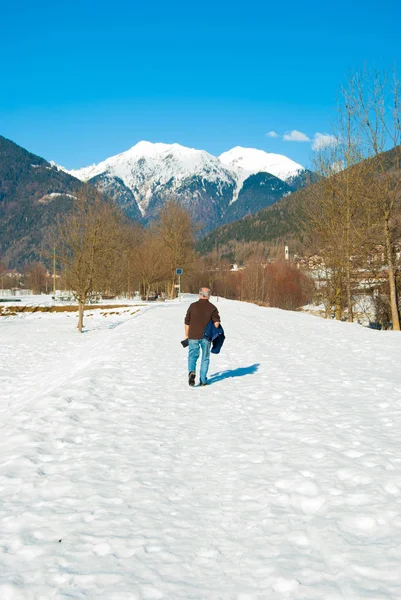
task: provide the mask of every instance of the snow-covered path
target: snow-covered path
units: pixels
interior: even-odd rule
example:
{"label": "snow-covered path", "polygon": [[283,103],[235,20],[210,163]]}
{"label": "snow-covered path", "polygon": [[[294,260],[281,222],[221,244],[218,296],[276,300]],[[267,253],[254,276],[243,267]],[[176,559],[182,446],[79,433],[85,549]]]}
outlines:
{"label": "snow-covered path", "polygon": [[186,382],[186,351],[180,345],[186,303],[166,303],[103,318],[88,317],[88,331],[80,337],[74,329],[73,316],[46,315],[0,321],[0,600],[64,598],[116,599],[320,599],[401,599],[401,371],[399,367],[401,344],[400,334],[366,330],[362,327],[220,299],[219,306],[227,336],[221,355],[212,356],[209,387],[190,389]]}

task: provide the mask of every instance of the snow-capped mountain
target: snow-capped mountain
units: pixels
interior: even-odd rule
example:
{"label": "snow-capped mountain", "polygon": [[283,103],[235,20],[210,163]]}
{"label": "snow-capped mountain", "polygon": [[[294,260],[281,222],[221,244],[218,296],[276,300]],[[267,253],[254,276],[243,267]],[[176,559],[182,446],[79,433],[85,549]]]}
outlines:
{"label": "snow-capped mountain", "polygon": [[181,187],[183,182],[198,177],[202,185],[215,184],[217,196],[225,193],[226,189],[235,187],[236,180],[229,167],[224,167],[218,158],[204,151],[185,147],[178,144],[153,143],[142,141],[127,151],[107,159],[101,163],[77,170],[68,171],[70,174],[82,180],[90,180],[100,175],[118,178],[132,191],[143,215],[146,216],[149,211],[154,195],[168,189],[170,193]]}
{"label": "snow-capped mountain", "polygon": [[222,163],[238,171],[244,171],[249,174],[255,174],[261,172],[269,173],[285,181],[286,181],[298,175],[305,170],[302,166],[284,155],[269,153],[262,150],[237,146],[228,151],[221,154],[219,158]]}
{"label": "snow-capped mountain", "polygon": [[298,188],[298,179],[305,171],[304,167],[285,156],[280,154],[268,153],[262,150],[237,146],[219,156],[221,163],[228,166],[236,172],[237,187],[232,200],[234,203],[238,198],[240,193],[244,188],[244,183],[251,175],[255,175],[259,173],[266,173],[274,176],[290,185],[295,184],[294,187]]}
{"label": "snow-capped mountain", "polygon": [[[285,193],[292,191],[291,179],[304,171],[303,167],[285,156],[267,153],[261,150],[243,148],[237,147],[217,157],[205,151],[186,147],[176,144],[153,143],[142,141],[125,152],[109,158],[98,164],[67,172],[81,180],[89,181],[113,197],[132,218],[148,220],[154,218],[166,201],[172,198],[179,200],[190,212],[194,220],[202,222],[202,231],[208,231],[228,220],[233,220],[229,215],[238,213],[229,209],[230,205],[239,200],[246,181],[249,177],[258,173],[269,173],[269,178],[260,183],[262,193],[257,193],[258,201],[252,203],[252,213],[278,200]],[[244,205],[240,211],[249,212]],[[249,198],[249,185],[246,192]]]}

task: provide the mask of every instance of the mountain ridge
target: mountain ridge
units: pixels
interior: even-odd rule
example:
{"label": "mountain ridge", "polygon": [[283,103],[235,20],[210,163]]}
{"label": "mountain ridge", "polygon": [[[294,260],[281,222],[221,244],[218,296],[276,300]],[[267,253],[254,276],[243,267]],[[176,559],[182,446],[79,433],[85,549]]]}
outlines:
{"label": "mountain ridge", "polygon": [[144,225],[154,220],[163,206],[171,199],[177,200],[190,214],[198,229],[198,235],[206,234],[219,226],[271,205],[297,189],[296,178],[302,179],[307,171],[303,170],[294,177],[294,170],[288,172],[288,183],[269,173],[250,174],[241,167],[235,169],[222,163],[219,158],[201,150],[189,149],[181,145],[155,144],[143,142],[127,151],[80,171],[81,179],[74,176],[78,170],[68,170],[33,154],[10,140],[0,136],[0,254],[10,265],[19,266],[29,261],[40,260],[43,253],[43,241],[54,227],[58,216],[69,211],[76,191],[87,181],[102,191],[118,205],[128,218]]}
{"label": "mountain ridge", "polygon": [[283,155],[275,154],[256,149],[237,147],[217,157],[205,151],[187,147],[177,144],[153,143],[142,140],[126,151],[110,157],[96,164],[76,169],[65,171],[83,181],[93,181],[96,177],[105,176],[109,182],[114,178],[119,179],[132,192],[143,218],[154,217],[150,208],[152,194],[163,195],[163,185],[171,193],[182,187],[182,183],[196,178],[209,184],[216,184],[215,195],[220,196],[230,195],[227,207],[238,199],[245,181],[252,175],[262,172],[267,173],[287,182],[307,172],[303,166]]}

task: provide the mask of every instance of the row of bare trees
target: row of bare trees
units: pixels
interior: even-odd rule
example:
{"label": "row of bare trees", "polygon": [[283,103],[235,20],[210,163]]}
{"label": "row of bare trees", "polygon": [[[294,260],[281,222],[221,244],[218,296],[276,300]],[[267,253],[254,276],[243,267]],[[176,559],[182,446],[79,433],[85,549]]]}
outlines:
{"label": "row of bare trees", "polygon": [[194,251],[194,228],[188,213],[175,200],[167,203],[154,223],[147,229],[125,219],[118,207],[91,186],[86,186],[77,195],[70,213],[62,218],[59,224],[56,238],[49,243],[48,262],[53,262],[51,274],[42,263],[33,263],[26,266],[23,278],[24,284],[36,293],[47,291],[50,283],[57,283],[57,288],[71,291],[78,302],[78,329],[82,332],[85,306],[93,296],[114,297],[118,295],[132,298],[137,291],[146,298],[155,293],[164,293],[166,297],[175,297],[176,267],[184,270],[183,284],[185,291],[196,293],[201,286],[208,285],[216,295],[288,309],[295,309],[309,301],[312,295],[310,280],[294,267],[284,262],[271,263],[261,254],[247,255],[244,270],[232,271],[229,261],[221,260],[217,252],[205,257],[197,256]]}
{"label": "row of bare trees", "polygon": [[116,205],[104,198],[100,193],[90,186],[85,186],[77,195],[70,214],[60,222],[56,244],[58,264],[64,274],[66,288],[73,292],[79,306],[78,330],[82,332],[84,307],[93,294],[113,295],[123,294],[129,296],[139,289],[147,298],[151,291],[163,289],[169,297],[174,294],[175,272],[177,267],[183,268],[185,273],[190,269],[194,259],[194,230],[189,215],[177,202],[171,201],[161,211],[158,220],[146,231],[138,225],[126,220]]}
{"label": "row of bare trees", "polygon": [[189,291],[196,292],[201,285],[207,285],[217,296],[244,301],[290,310],[294,310],[312,301],[315,290],[313,280],[306,274],[288,261],[280,260],[269,262],[260,255],[250,255],[240,270],[232,270],[228,261],[220,260],[213,253],[207,257],[198,259],[196,267],[187,283]]}
{"label": "row of bare trees", "polygon": [[34,294],[46,293],[54,288],[54,279],[53,274],[50,274],[43,262],[34,262],[26,264],[22,273],[16,270],[11,270],[7,269],[4,263],[0,260],[0,268],[1,290],[17,290],[23,287],[32,290]]}
{"label": "row of bare trees", "polygon": [[[393,329],[400,330],[400,307],[397,295],[397,282],[400,266],[397,262],[397,242],[401,236],[400,222],[401,206],[401,124],[400,85],[395,76],[389,77],[381,73],[364,71],[351,77],[347,87],[343,90],[336,131],[331,144],[320,151],[316,159],[316,167],[323,179],[318,184],[311,186],[303,217],[310,234],[311,248],[323,257],[328,276],[324,299],[328,307],[334,307],[336,319],[342,319],[345,313],[349,321],[354,320],[354,305],[356,296],[361,293],[361,283],[373,278],[377,287],[385,278]],[[378,262],[377,258],[382,255],[383,259]]]}
{"label": "row of bare trees", "polygon": [[161,211],[158,219],[146,230],[126,220],[116,206],[88,185],[77,196],[70,214],[61,221],[56,242],[56,260],[63,273],[64,286],[73,292],[79,306],[78,329],[82,331],[85,305],[93,294],[132,296],[138,289],[147,299],[151,293],[163,291],[168,298],[175,295],[176,267],[184,269],[184,286],[187,291],[196,293],[200,286],[208,285],[215,294],[229,298],[251,301],[293,310],[311,299],[311,283],[298,269],[286,263],[268,263],[260,257],[253,256],[248,259],[245,270],[238,272],[231,271],[228,262],[215,263],[213,255],[206,259],[196,256],[194,250],[194,228],[188,213],[175,201],[168,202]]}

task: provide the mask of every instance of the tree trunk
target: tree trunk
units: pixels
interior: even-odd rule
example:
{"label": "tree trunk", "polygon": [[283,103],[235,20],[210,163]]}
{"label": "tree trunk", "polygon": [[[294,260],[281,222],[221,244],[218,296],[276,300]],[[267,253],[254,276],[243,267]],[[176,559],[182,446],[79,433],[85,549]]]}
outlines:
{"label": "tree trunk", "polygon": [[353,301],[351,291],[351,273],[350,256],[347,256],[346,279],[347,296],[348,314],[348,322],[353,322]]}
{"label": "tree trunk", "polygon": [[398,311],[396,287],[394,271],[392,263],[392,259],[390,264],[389,262],[388,269],[388,275],[390,291],[390,302],[392,318],[393,330],[400,331],[400,323]]}
{"label": "tree trunk", "polygon": [[390,303],[392,319],[392,326],[393,330],[400,331],[400,323],[398,311],[397,296],[396,285],[393,261],[393,250],[391,240],[391,236],[389,224],[388,219],[385,219],[385,238],[387,261],[388,276],[390,296]]}
{"label": "tree trunk", "polygon": [[78,321],[78,326],[77,326],[80,333],[82,333],[83,324],[84,308],[84,303],[80,301],[79,302]]}
{"label": "tree trunk", "polygon": [[[353,302],[351,290],[351,231],[351,220],[349,208],[347,205],[347,210],[346,237],[346,291],[347,295],[348,315],[348,322],[353,322]],[[347,190],[347,196],[349,193]],[[347,197],[347,203],[349,200]]]}
{"label": "tree trunk", "polygon": [[337,286],[335,292],[335,314],[336,320],[341,320],[342,318],[342,293],[341,286]]}

